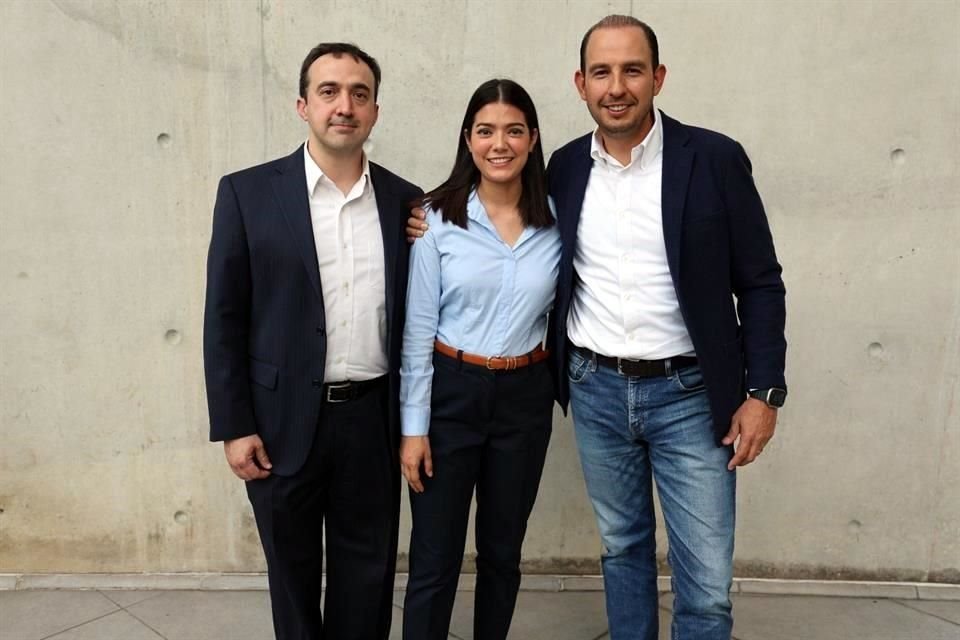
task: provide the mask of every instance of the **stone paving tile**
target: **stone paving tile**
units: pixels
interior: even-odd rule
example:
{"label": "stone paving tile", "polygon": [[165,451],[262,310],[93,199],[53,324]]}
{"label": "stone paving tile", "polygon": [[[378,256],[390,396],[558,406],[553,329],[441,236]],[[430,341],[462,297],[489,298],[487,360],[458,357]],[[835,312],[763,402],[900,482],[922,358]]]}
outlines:
{"label": "stone paving tile", "polygon": [[674,595],[673,593],[664,593],[660,595],[659,602],[661,608],[666,610],[672,612]]}
{"label": "stone paving tile", "polygon": [[390,633],[387,640],[402,640],[402,609],[394,605],[392,615],[392,619]]}
{"label": "stone paving tile", "polygon": [[130,613],[169,640],[261,640],[274,637],[268,593],[261,591],[252,592],[172,591],[166,592],[133,605],[127,608]]}
{"label": "stone paving tile", "polygon": [[739,595],[734,598],[734,636],[741,640],[957,640],[959,630],[957,625],[905,607],[894,601],[862,598],[828,598],[822,597]]}
{"label": "stone paving tile", "polygon": [[[0,591],[0,640],[175,640],[262,640],[273,636],[267,592],[167,591]],[[757,595],[733,595],[735,624],[733,637],[740,640],[960,640],[960,602],[944,600],[896,600],[803,596]],[[608,640],[602,592],[520,592],[510,640]],[[473,591],[459,592],[454,614],[451,640],[472,640]],[[672,594],[664,594],[660,601],[660,640],[669,639]],[[390,640],[400,640],[402,633],[402,609],[395,605]],[[402,603],[403,590],[395,591],[395,602]]]}
{"label": "stone paving tile", "polygon": [[[508,639],[513,640],[593,640],[606,631],[606,621],[603,594],[599,592],[520,592]],[[473,640],[473,593],[458,593],[451,623],[451,634],[464,640]]]}
{"label": "stone paving tile", "polygon": [[97,591],[0,591],[0,637],[4,640],[40,640],[54,634],[103,616],[120,608]]}
{"label": "stone paving tile", "polygon": [[[101,618],[52,636],[44,640],[163,640],[161,636],[125,611],[121,610]],[[7,637],[0,634],[0,638]]]}
{"label": "stone paving tile", "polygon": [[121,590],[100,590],[101,594],[119,606],[125,608],[137,603],[164,593],[163,591]]}
{"label": "stone paving tile", "polygon": [[[960,625],[960,601],[923,601],[909,600],[907,601],[898,601],[903,605],[950,621]],[[958,637],[960,637],[960,629],[958,629]]]}

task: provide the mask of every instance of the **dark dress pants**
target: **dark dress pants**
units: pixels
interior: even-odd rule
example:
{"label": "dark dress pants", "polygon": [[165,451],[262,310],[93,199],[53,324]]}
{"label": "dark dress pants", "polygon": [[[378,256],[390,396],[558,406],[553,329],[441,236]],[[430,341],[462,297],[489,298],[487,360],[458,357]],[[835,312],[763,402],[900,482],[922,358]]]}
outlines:
{"label": "dark dress pants", "polygon": [[[382,640],[388,637],[391,619],[399,513],[399,480],[398,457],[390,443],[387,425],[387,386],[386,382],[359,398],[345,403],[325,403],[321,409],[317,431],[308,459],[295,475],[288,477],[274,476],[246,483],[267,561],[270,595],[277,640]],[[326,531],[326,597],[321,615],[324,524]]]}
{"label": "dark dress pants", "polygon": [[410,548],[410,571],[404,606],[403,636],[405,640],[446,640],[463,557],[471,499],[476,488],[476,513],[477,573],[474,609],[474,639],[479,640],[503,640],[507,636],[519,589],[521,549],[529,516],[535,501],[552,427],[553,382],[546,362],[508,372],[494,372],[435,354],[429,437],[434,470],[433,478],[423,477],[424,493],[410,493],[413,527]]}

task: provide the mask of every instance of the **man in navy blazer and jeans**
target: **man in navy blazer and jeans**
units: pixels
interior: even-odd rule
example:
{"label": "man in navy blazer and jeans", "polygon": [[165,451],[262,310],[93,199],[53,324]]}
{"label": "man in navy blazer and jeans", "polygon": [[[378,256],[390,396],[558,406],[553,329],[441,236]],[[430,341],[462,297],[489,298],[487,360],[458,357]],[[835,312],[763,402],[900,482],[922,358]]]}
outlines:
{"label": "man in navy blazer and jeans", "polygon": [[[680,123],[653,108],[666,76],[653,29],[631,16],[610,15],[591,27],[583,38],[575,83],[598,127],[554,152],[548,167],[549,191],[555,202],[562,246],[551,341],[558,372],[558,402],[571,406],[583,470],[604,547],[602,565],[611,640],[655,640],[658,636],[657,566],[652,482],[656,481],[668,535],[674,594],[672,640],[729,640],[733,624],[728,593],[732,582],[736,468],[754,461],[774,434],[777,410],[785,401],[785,290],[763,206],[752,179],[750,162],[740,144],[720,134]],[[406,230],[411,239],[423,234],[422,213],[413,213]]]}
{"label": "man in navy blazer and jeans", "polygon": [[[266,556],[276,638],[283,640],[385,640],[390,630],[399,512],[399,373],[409,252],[402,228],[409,202],[423,193],[418,188],[366,159],[362,146],[377,119],[380,70],[375,60],[357,47],[342,43],[322,43],[310,52],[301,66],[298,114],[309,126],[308,141],[289,156],[224,177],[218,188],[208,261],[204,337],[204,360],[212,440],[222,441],[230,468],[245,482]],[[323,540],[327,546],[327,588],[323,617],[320,610]]]}
{"label": "man in navy blazer and jeans", "polygon": [[575,84],[598,126],[595,131],[560,148],[552,156],[547,170],[562,240],[553,343],[559,369],[559,402],[571,405],[582,466],[604,546],[602,562],[611,640],[654,640],[658,635],[657,578],[652,480],[656,481],[667,530],[674,599],[673,640],[729,640],[732,626],[730,600],[734,536],[735,468],[754,461],[774,434],[777,412],[785,397],[785,291],[762,203],[752,180],[750,163],[740,144],[716,132],[684,125],[653,108],[665,76],[653,30],[635,18],[615,15],[603,19],[585,34]]}

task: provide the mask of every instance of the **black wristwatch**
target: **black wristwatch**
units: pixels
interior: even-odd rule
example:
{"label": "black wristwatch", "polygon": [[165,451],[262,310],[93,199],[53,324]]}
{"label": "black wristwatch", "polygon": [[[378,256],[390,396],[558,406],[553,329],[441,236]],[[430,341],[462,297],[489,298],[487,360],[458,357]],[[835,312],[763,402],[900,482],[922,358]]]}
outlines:
{"label": "black wristwatch", "polygon": [[763,401],[770,407],[775,408],[780,408],[784,406],[787,394],[786,390],[779,388],[768,388],[766,389],[754,389],[749,391],[748,395],[753,398]]}

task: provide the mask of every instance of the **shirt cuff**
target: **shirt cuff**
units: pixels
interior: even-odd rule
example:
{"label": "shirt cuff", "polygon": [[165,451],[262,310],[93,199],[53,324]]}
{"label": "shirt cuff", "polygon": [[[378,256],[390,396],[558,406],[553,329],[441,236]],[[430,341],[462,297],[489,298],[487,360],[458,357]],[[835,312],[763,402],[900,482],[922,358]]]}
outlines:
{"label": "shirt cuff", "polygon": [[423,436],[428,435],[430,419],[430,407],[403,407],[401,410],[401,434],[404,436]]}

